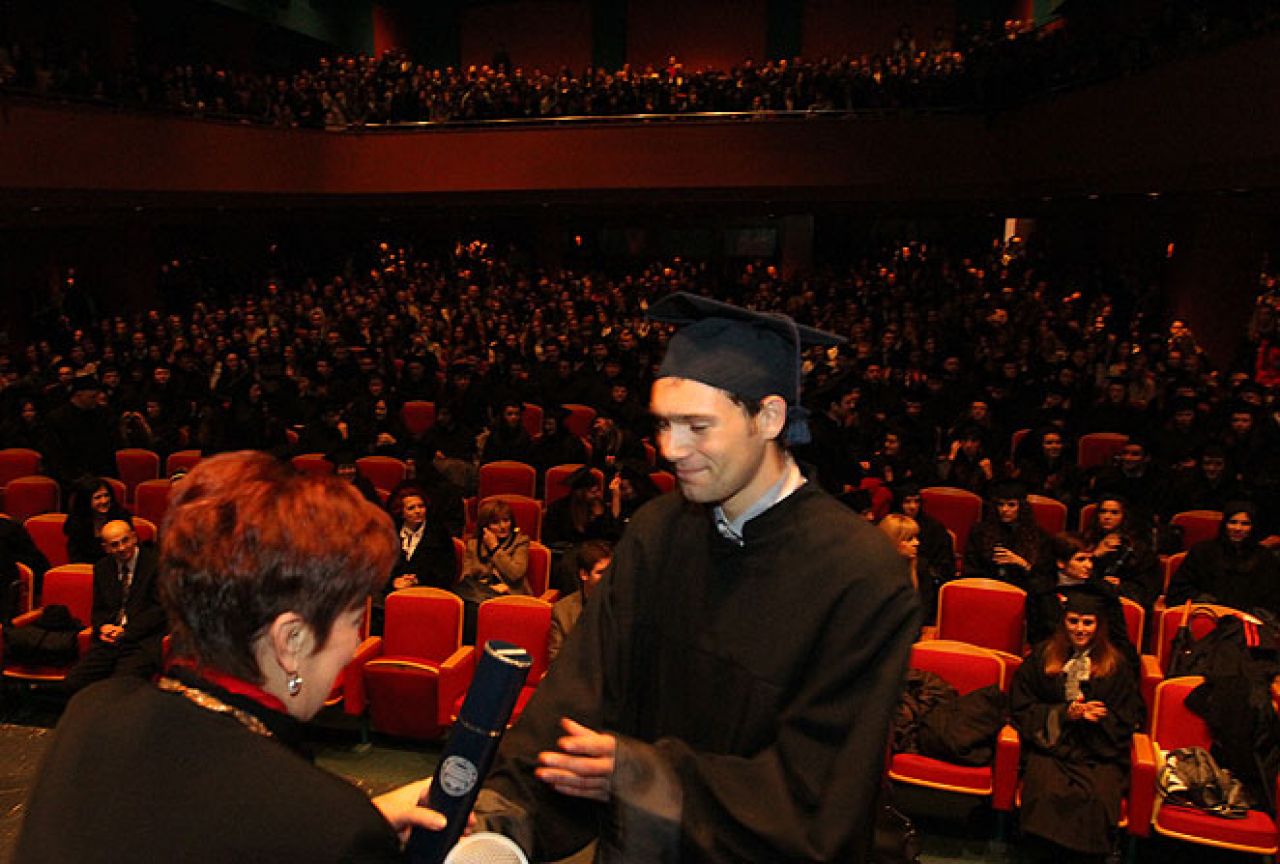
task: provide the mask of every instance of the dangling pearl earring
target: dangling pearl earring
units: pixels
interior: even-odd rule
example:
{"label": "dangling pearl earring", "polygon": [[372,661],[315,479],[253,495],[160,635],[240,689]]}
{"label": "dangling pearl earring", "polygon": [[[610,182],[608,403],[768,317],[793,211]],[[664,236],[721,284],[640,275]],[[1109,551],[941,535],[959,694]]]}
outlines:
{"label": "dangling pearl earring", "polygon": [[303,680],[299,673],[295,670],[287,674],[286,684],[288,692],[291,697],[296,697],[301,691]]}

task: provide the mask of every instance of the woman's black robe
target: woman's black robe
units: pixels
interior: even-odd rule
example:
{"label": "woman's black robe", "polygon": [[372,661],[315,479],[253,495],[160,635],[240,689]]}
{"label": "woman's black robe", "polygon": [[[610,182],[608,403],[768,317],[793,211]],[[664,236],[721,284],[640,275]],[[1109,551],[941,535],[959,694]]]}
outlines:
{"label": "woman's black robe", "polygon": [[1099,722],[1066,720],[1065,676],[1044,674],[1045,643],[1040,644],[1020,667],[1012,682],[1010,697],[1012,720],[1022,739],[1024,762],[1020,817],[1022,829],[1065,848],[1088,854],[1104,854],[1110,850],[1111,832],[1120,819],[1120,801],[1128,789],[1130,737],[1143,721],[1145,711],[1137,682],[1128,665],[1122,662],[1110,676],[1090,679],[1084,687],[1086,701],[1103,701],[1109,714]]}

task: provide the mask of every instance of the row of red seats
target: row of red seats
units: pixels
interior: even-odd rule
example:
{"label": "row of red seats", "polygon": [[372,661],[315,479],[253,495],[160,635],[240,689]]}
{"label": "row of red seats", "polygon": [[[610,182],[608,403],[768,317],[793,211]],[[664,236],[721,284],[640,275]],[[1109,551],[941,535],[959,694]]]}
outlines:
{"label": "row of red seats", "polygon": [[[1235,608],[1201,605],[1209,614],[1190,616],[1186,608],[1158,609],[1148,636],[1143,607],[1126,599],[1123,603],[1129,637],[1135,646],[1149,645],[1141,657],[1140,691],[1149,711],[1145,731],[1134,738],[1132,760],[1133,777],[1127,811],[1136,815],[1127,827],[1133,836],[1147,836],[1153,827],[1159,833],[1234,850],[1269,855],[1276,851],[1278,829],[1269,815],[1253,810],[1245,820],[1222,820],[1188,808],[1162,807],[1154,791],[1155,776],[1165,751],[1184,746],[1210,747],[1210,732],[1202,720],[1184,708],[1183,699],[1200,682],[1199,678],[1166,679],[1172,659],[1173,640],[1181,624],[1187,623],[1196,639],[1204,636],[1224,615],[1251,617]],[[944,584],[939,594],[938,627],[916,646],[914,665],[941,675],[963,692],[998,682],[1005,688],[1028,651],[1024,636],[1025,591],[1007,583],[988,579],[961,579]],[[1013,808],[1012,790],[1016,788],[1017,751],[1012,727],[1001,734],[995,762],[982,770],[950,765],[910,754],[895,756],[890,770],[893,779],[977,795],[989,795],[997,812]],[[1179,553],[1165,569],[1165,585],[1184,555]]]}
{"label": "row of red seats", "polygon": [[549,664],[548,649],[552,604],[545,598],[518,596],[496,598],[482,603],[477,614],[476,646],[461,644],[463,603],[455,594],[435,588],[412,588],[394,592],[387,598],[383,635],[366,640],[344,672],[330,699],[341,700],[344,711],[353,716],[365,716],[374,730],[392,736],[431,739],[442,735],[454,722],[473,676],[479,648],[492,639],[517,644],[529,652],[534,662],[512,716],[514,722],[545,675]]}
{"label": "row of red seats", "polygon": [[[354,717],[368,716],[374,730],[390,735],[419,738],[437,738],[451,725],[472,678],[476,661],[474,646],[461,644],[463,604],[459,596],[440,589],[421,587],[394,592],[387,598],[383,636],[370,636],[368,606],[366,610],[364,639],[334,685],[327,702]],[[536,543],[531,545],[529,576],[536,596],[505,596],[481,604],[477,621],[477,646],[493,638],[522,646],[535,660],[513,718],[517,716],[547,670],[551,608],[559,593],[546,588],[550,570],[550,551]],[[90,621],[93,601],[93,566],[72,563],[52,568],[45,575],[39,605],[17,616],[11,626],[22,626],[37,621],[45,604],[64,604],[82,622]],[[64,680],[75,662],[62,665],[37,665],[18,663],[0,655],[4,681],[31,684],[56,684]],[[91,628],[85,627],[78,635],[78,653],[82,656],[90,646]],[[20,564],[27,597],[31,598],[31,572]]]}
{"label": "row of red seats", "polygon": [[[394,592],[387,600],[384,636],[365,639],[335,685],[329,701],[354,717],[367,715],[374,730],[391,735],[432,739],[444,733],[456,717],[475,668],[475,647],[461,645],[462,601],[454,594],[429,587]],[[1210,734],[1205,723],[1185,708],[1184,698],[1202,679],[1178,678],[1160,682],[1151,695],[1149,732],[1135,735],[1131,745],[1131,782],[1122,824],[1134,838],[1156,833],[1227,849],[1271,856],[1277,849],[1277,830],[1274,820],[1262,811],[1251,811],[1243,820],[1222,820],[1193,809],[1162,804],[1154,788],[1162,752],[1184,746],[1211,746]],[[1020,743],[1016,731],[1006,725],[999,735],[995,756],[990,766],[959,766],[916,754],[894,754],[885,769],[892,780],[961,794],[989,797],[995,810],[1009,813],[1017,804]],[[497,638],[523,646],[534,657],[534,665],[517,706],[517,717],[547,670],[547,638],[552,604],[536,597],[505,597],[482,603],[478,618],[477,645]],[[911,667],[937,673],[963,694],[994,683],[1007,690],[1015,665],[1001,652],[950,639],[917,642],[912,652]],[[92,600],[92,569],[86,564],[51,569],[46,578],[42,602],[66,604],[74,615],[88,621]],[[34,682],[60,681],[66,671],[4,664],[4,679]],[[1180,618],[1175,611],[1162,616],[1160,659],[1167,664],[1168,647]],[[18,617],[16,625],[35,619],[39,610]],[[80,632],[81,651],[88,647],[89,630]]]}
{"label": "row of red seats", "polygon": [[[467,536],[474,534],[478,507],[488,500],[503,500],[511,506],[515,523],[525,535],[540,541],[542,520],[546,507],[570,493],[566,480],[583,466],[577,463],[554,466],[544,472],[544,495],[542,499],[536,497],[537,470],[525,463],[512,461],[500,461],[482,465],[479,470],[478,495],[465,499]],[[407,471],[406,463],[392,457],[370,456],[356,460],[357,470],[371,482],[385,500],[390,490],[405,479]],[[321,454],[302,454],[293,458],[292,462],[299,470],[316,473],[331,473],[335,467]],[[672,491],[676,483],[674,475],[665,471],[651,471],[649,476],[661,491]],[[605,475],[601,470],[592,468],[590,473],[601,493],[605,492]]]}
{"label": "row of red seats", "polygon": [[[23,448],[0,449],[0,507],[13,518],[22,521],[34,515],[61,511],[63,505],[60,488],[56,482],[42,474],[42,457],[37,451]],[[118,499],[127,506],[153,508],[143,516],[159,523],[165,508],[156,504],[159,497],[167,505],[167,493],[168,479],[161,479],[161,458],[154,451],[138,448],[116,450],[115,459],[119,478],[104,478],[112,485]],[[166,478],[189,469],[203,457],[200,450],[184,450],[171,453],[164,464]]]}
{"label": "row of red seats", "polygon": [[[1196,675],[1162,680],[1150,695],[1148,730],[1134,735],[1130,745],[1130,788],[1122,804],[1120,827],[1135,841],[1152,833],[1200,845],[1272,857],[1280,847],[1280,836],[1275,819],[1263,810],[1250,810],[1243,819],[1224,819],[1195,808],[1166,804],[1157,792],[1156,779],[1166,751],[1194,746],[1210,749],[1213,740],[1207,724],[1185,706],[1185,698],[1204,680]],[[895,782],[988,799],[997,814],[1014,811],[1020,798],[1019,761],[1022,747],[1017,731],[1007,723],[1000,732],[993,761],[987,766],[964,766],[912,753],[893,753],[886,768],[888,777]],[[1001,653],[954,640],[920,641],[913,648],[910,667],[938,674],[962,694],[994,684],[1007,692],[1013,673]]]}
{"label": "row of red seats", "polygon": [[[1025,637],[1026,592],[1018,587],[998,580],[981,578],[962,578],[944,584],[940,589],[937,626],[925,630],[924,638],[961,642],[995,652],[1005,663],[1011,675],[1030,650]],[[1150,628],[1142,605],[1127,598],[1121,598],[1127,632],[1131,642],[1141,653],[1141,687],[1144,700],[1150,710],[1157,687],[1167,674],[1172,657],[1171,646],[1177,630],[1186,620],[1197,639],[1209,631],[1217,617],[1235,615],[1253,619],[1247,613],[1224,606],[1198,604],[1197,608],[1207,610],[1211,615],[1188,617],[1186,607],[1154,609]],[[1181,562],[1182,554],[1170,559],[1176,564]],[[1173,569],[1166,568],[1166,586]]]}
{"label": "row of red seats", "polygon": [[[401,407],[401,419],[409,433],[415,438],[419,437],[434,425],[436,417],[436,406],[433,401],[411,400],[403,403]],[[588,438],[597,413],[595,409],[586,405],[575,403],[564,403],[560,406],[568,412],[563,426],[571,433],[581,438]],[[542,435],[543,407],[535,403],[523,402],[522,424],[529,437],[536,439]]]}
{"label": "row of red seats", "polygon": [[[942,523],[953,535],[957,556],[962,556],[972,526],[982,518],[983,499],[973,492],[955,487],[935,486],[921,489],[921,498],[925,513]],[[1182,529],[1182,542],[1185,550],[1196,543],[1217,537],[1223,514],[1219,510],[1192,510],[1175,514],[1169,521]],[[1026,497],[1038,526],[1047,533],[1054,535],[1067,531],[1068,511],[1067,506],[1053,498],[1033,494]],[[1081,509],[1076,530],[1083,532],[1091,521],[1097,505],[1090,502]]]}

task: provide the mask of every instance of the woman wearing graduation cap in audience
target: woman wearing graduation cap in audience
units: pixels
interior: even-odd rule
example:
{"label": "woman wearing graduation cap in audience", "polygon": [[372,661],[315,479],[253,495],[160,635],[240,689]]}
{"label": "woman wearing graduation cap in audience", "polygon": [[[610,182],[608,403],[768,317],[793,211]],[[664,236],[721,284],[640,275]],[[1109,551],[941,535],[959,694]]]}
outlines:
{"label": "woman wearing graduation cap in audience", "polygon": [[571,545],[591,540],[614,540],[618,535],[618,527],[609,507],[605,502],[600,480],[592,472],[591,465],[583,465],[562,481],[570,490],[569,494],[556,500],[547,507],[542,526],[542,540],[549,545]]}
{"label": "woman wearing graduation cap in audience", "polygon": [[1136,676],[1140,674],[1140,662],[1137,650],[1129,638],[1119,589],[1100,573],[1090,547],[1082,538],[1072,533],[1064,533],[1051,538],[1050,553],[1037,563],[1028,580],[1026,606],[1027,635],[1030,642],[1034,644],[1050,637],[1058,627],[1061,620],[1064,600],[1070,590],[1087,584],[1100,598],[1104,611],[1104,623],[1111,644],[1120,651]]}
{"label": "woman wearing graduation cap in audience", "polygon": [[564,424],[570,412],[561,405],[549,405],[544,409],[541,426],[542,434],[532,447],[532,463],[537,470],[540,484],[547,469],[558,465],[586,463],[587,459],[587,452],[582,440],[567,429]]}
{"label": "woman wearing graduation cap in audience", "polygon": [[1121,802],[1128,785],[1130,740],[1146,716],[1136,677],[1121,651],[1113,644],[1106,624],[1111,599],[1096,585],[1087,583],[1064,589],[1066,600],[1058,627],[1050,638],[1036,646],[1015,674],[1010,691],[1010,713],[1023,742],[1024,764],[1021,811],[1021,830],[1056,846],[1087,855],[1105,855],[1112,850]]}
{"label": "woman wearing graduation cap in audience", "polygon": [[650,476],[647,464],[642,461],[627,460],[608,483],[608,494],[610,515],[619,529],[627,523],[639,508],[662,493]]}
{"label": "woman wearing graduation cap in audience", "polygon": [[965,576],[995,578],[1026,589],[1029,575],[1038,562],[1048,557],[1049,535],[1039,527],[1026,497],[1025,486],[1015,481],[1004,481],[993,486],[984,507],[982,519],[972,526],[965,550],[963,570]]}

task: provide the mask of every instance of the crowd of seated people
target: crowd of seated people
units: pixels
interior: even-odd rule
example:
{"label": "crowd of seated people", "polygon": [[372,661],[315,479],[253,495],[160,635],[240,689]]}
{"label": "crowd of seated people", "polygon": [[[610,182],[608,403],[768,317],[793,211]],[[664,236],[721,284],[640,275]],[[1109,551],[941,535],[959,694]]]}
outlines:
{"label": "crowd of seated people", "polygon": [[750,58],[729,69],[687,68],[673,56],[665,64],[608,69],[526,69],[501,56],[493,64],[429,69],[403,52],[336,56],[288,74],[229,69],[206,62],[164,67],[135,61],[122,70],[100,70],[87,49],[34,48],[18,43],[0,45],[0,86],[42,95],[57,95],[289,127],[334,128],[394,123],[482,122],[488,120],[648,114],[683,115],[707,112],[857,111],[932,108],[996,108],[1052,90],[1129,72],[1162,59],[1273,27],[1280,18],[1255,4],[1212,4],[1198,1],[1167,5],[1164,16],[1151,16],[1120,32],[1054,27],[1035,28],[1016,20],[951,34],[939,27],[929,40],[917,39],[905,24],[892,44],[876,54],[754,62]]}
{"label": "crowd of seated people", "polygon": [[[1125,281],[1082,282],[1071,265],[1015,239],[964,253],[921,243],[902,244],[846,269],[825,268],[793,283],[770,264],[712,265],[681,259],[621,268],[535,270],[480,243],[459,244],[449,259],[427,259],[385,243],[369,248],[366,265],[324,281],[285,265],[254,290],[208,291],[188,307],[92,320],[60,319],[32,343],[0,352],[0,447],[33,447],[70,492],[78,547],[100,549],[122,512],[99,456],[78,450],[91,436],[105,455],[124,445],[147,444],[163,457],[176,449],[265,449],[282,456],[320,454],[395,518],[401,550],[374,603],[374,631],[390,594],[414,586],[444,587],[463,598],[465,636],[474,638],[480,604],[497,596],[534,594],[531,538],[505,500],[484,501],[469,516],[463,498],[477,495],[480,469],[500,460],[529,463],[540,479],[542,542],[563,545],[578,599],[556,609],[563,632],[607,565],[608,550],[635,508],[658,492],[650,472],[659,467],[643,401],[668,333],[643,317],[649,303],[675,289],[707,292],[757,308],[785,309],[799,320],[848,336],[847,345],[805,355],[813,441],[795,451],[814,479],[880,524],[906,558],[932,624],[941,587],[961,575],[1001,579],[1026,589],[1027,635],[1040,644],[1014,680],[1014,719],[1033,752],[1024,797],[1036,810],[1026,829],[1059,843],[1046,802],[1056,777],[1080,759],[1095,767],[1090,782],[1108,791],[1087,817],[1093,849],[1109,847],[1125,736],[1141,714],[1134,685],[1137,652],[1116,609],[1124,596],[1152,612],[1159,595],[1280,614],[1267,513],[1276,485],[1274,390],[1258,381],[1273,333],[1253,322],[1237,354],[1218,367],[1202,350],[1185,322],[1167,317],[1150,291],[1130,291]],[[1219,510],[1220,534],[1191,547],[1166,591],[1161,553],[1178,509]],[[986,507],[962,534],[929,509],[927,489],[955,485],[982,495]],[[366,455],[402,459],[409,476],[393,489],[377,488],[355,466]],[[1087,467],[1075,459],[1081,435],[1128,432],[1112,458]],[[1081,652],[1102,645],[1088,699],[1067,699]],[[1084,526],[1078,537],[1049,531],[1038,522],[1032,494],[1065,511],[1064,527]],[[1072,611],[1058,597],[1085,584],[1104,597],[1105,613]],[[404,405],[432,402],[435,423],[411,432]],[[1059,720],[1080,725],[1067,737],[1043,736]],[[548,486],[547,468],[582,465]],[[579,405],[595,411],[591,425],[580,425]]]}
{"label": "crowd of seated people", "polygon": [[[479,243],[459,244],[448,260],[427,260],[385,244],[369,249],[369,268],[325,281],[285,273],[233,294],[207,293],[190,307],[89,321],[56,320],[42,338],[0,354],[0,446],[38,449],[47,472],[70,489],[83,478],[115,474],[114,450],[137,445],[155,451],[261,449],[284,455],[321,453],[376,495],[354,465],[364,455],[394,456],[409,463],[427,497],[447,494],[449,506],[435,508],[454,537],[464,533],[459,499],[474,493],[478,465],[499,460],[527,462],[541,478],[554,465],[583,463],[604,473],[603,484],[581,471],[544,517],[544,540],[565,546],[591,539],[613,540],[636,505],[654,494],[643,466],[653,462],[644,396],[667,333],[644,319],[645,305],[672,290],[716,291],[740,304],[779,309],[850,338],[846,346],[808,356],[813,441],[796,452],[835,495],[874,485],[910,494],[932,484],[965,488],[990,500],[971,536],[951,539],[965,554],[961,572],[1025,584],[1048,544],[1020,495],[1047,496],[1067,506],[1072,526],[1084,504],[1098,504],[1089,536],[1132,597],[1149,606],[1158,592],[1150,555],[1179,548],[1162,534],[1177,511],[1222,508],[1228,500],[1251,498],[1258,506],[1256,534],[1271,535],[1280,474],[1270,390],[1257,382],[1272,334],[1254,327],[1225,369],[1210,363],[1185,322],[1164,318],[1151,291],[1135,292],[1120,282],[1078,288],[1063,266],[1016,239],[969,257],[911,243],[845,270],[824,269],[793,285],[772,266],[753,263],[720,275],[703,262],[676,260],[618,271],[526,270]],[[77,561],[97,554],[92,531],[113,517],[81,495],[70,496]],[[940,531],[926,522],[921,529],[921,584],[929,605],[946,572]],[[1075,459],[1080,436],[1100,432],[1131,433],[1112,459],[1085,469]],[[418,435],[408,432],[401,406],[413,399],[435,403],[435,423]],[[596,415],[590,430],[569,431],[566,404],[589,405]],[[524,421],[528,404],[541,408],[541,435]],[[1023,487],[1018,495],[1002,493],[1011,479]],[[1108,507],[1124,510],[1119,530]]]}

